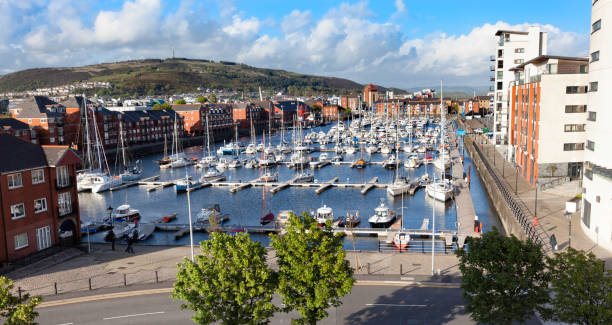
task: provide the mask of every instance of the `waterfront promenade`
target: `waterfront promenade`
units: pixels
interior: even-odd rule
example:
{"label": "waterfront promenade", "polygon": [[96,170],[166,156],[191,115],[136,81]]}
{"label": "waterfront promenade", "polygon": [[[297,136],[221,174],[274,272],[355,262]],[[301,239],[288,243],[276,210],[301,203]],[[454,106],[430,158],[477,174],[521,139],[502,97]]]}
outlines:
{"label": "waterfront promenade", "polygon": [[[481,135],[471,134],[475,142],[480,144],[485,158],[509,186],[515,191],[517,196],[525,205],[531,214],[537,216],[536,230],[547,238],[554,234],[559,251],[565,249],[569,244],[569,222],[565,216],[565,202],[575,197],[582,191],[579,181],[573,181],[545,190],[538,190],[537,199],[537,213],[534,214],[536,207],[536,188],[518,175],[514,165],[506,161],[503,156],[487,138]],[[612,269],[612,252],[599,246],[585,235],[580,226],[580,210],[572,216],[571,225],[571,247],[588,252],[592,252],[599,258],[605,260],[607,269]],[[472,129],[484,127],[479,120],[466,121],[467,126]],[[472,133],[468,128],[467,132]]]}
{"label": "waterfront promenade", "polygon": [[[12,272],[7,275],[15,281],[15,287],[34,295],[54,295],[56,291],[60,293],[90,290],[90,282],[93,290],[97,289],[137,284],[174,281],[177,271],[176,264],[181,262],[185,256],[190,256],[190,246],[168,246],[134,245],[135,255],[124,253],[125,245],[117,245],[115,252],[111,250],[110,244],[93,244],[90,255],[78,249],[71,249],[58,256],[53,256]],[[382,253],[374,252],[347,252],[347,259],[355,270],[357,280],[368,280],[403,281],[409,284],[417,282],[459,283],[458,261],[454,254],[435,254],[435,272],[441,274],[432,277],[431,254],[409,253],[395,251]],[[268,259],[271,266],[275,267],[275,255],[270,249]],[[196,253],[200,248],[196,247]]]}

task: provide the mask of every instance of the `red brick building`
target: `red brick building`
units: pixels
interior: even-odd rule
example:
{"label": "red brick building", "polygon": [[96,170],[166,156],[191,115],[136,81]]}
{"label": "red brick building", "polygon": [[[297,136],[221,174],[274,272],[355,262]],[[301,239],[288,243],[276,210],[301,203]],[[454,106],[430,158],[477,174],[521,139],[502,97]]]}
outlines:
{"label": "red brick building", "polygon": [[378,101],[378,88],[371,84],[368,84],[368,85],[364,87],[364,101],[368,107],[374,104],[374,102]]}
{"label": "red brick building", "polygon": [[413,116],[430,116],[440,115],[440,98],[423,98],[421,99],[391,99],[380,101],[374,103],[374,107],[376,115],[385,115],[383,114],[393,115],[408,116],[409,112]]}
{"label": "red brick building", "polygon": [[330,104],[323,106],[321,112],[323,118],[328,121],[331,120],[335,120],[339,118],[340,111],[340,107],[337,105],[328,105]]}
{"label": "red brick building", "polygon": [[18,120],[13,118],[0,118],[0,134],[9,134],[22,140],[28,142],[34,143],[34,144],[38,143],[37,137],[35,132],[30,129],[29,125]]}
{"label": "red brick building", "polygon": [[0,159],[0,206],[2,229],[0,233],[0,263],[6,263],[57,245],[74,245],[80,241],[80,220],[76,181],[76,165],[82,163],[77,154],[66,146],[40,146],[23,141],[7,134],[0,134],[0,154],[6,157],[10,155],[12,159]]}
{"label": "red brick building", "polygon": [[65,106],[62,105],[44,96],[36,96],[25,99],[23,102],[16,102],[14,107],[9,110],[16,119],[29,125],[36,133],[38,140],[41,145],[56,145],[65,143],[63,126],[64,124]]}
{"label": "red brick building", "polygon": [[173,105],[173,110],[183,118],[184,122],[184,129],[187,134],[192,135],[202,135],[202,126],[201,113],[204,107],[202,104],[183,104],[181,105]]}
{"label": "red brick building", "polygon": [[239,132],[242,134],[250,134],[251,120],[257,134],[259,133],[268,128],[269,120],[267,111],[261,106],[254,103],[246,102],[242,102],[233,104],[233,121],[238,124]]}

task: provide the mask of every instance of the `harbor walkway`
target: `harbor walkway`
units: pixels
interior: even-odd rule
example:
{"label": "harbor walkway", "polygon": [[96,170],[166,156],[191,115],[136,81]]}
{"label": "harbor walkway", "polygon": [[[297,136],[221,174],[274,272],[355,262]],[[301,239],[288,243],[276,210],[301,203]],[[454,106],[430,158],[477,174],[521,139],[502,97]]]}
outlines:
{"label": "harbor walkway", "polygon": [[[58,260],[51,257],[41,261],[34,266],[11,271],[7,276],[15,280],[15,287],[34,295],[51,295],[60,293],[137,284],[174,281],[177,271],[176,264],[191,254],[189,246],[168,246],[134,245],[135,254],[124,253],[125,245],[117,245],[116,250],[112,251],[109,244],[92,244],[92,253],[73,254],[68,260]],[[374,277],[387,280],[450,282],[459,283],[458,259],[453,254],[435,254],[435,274],[432,278],[431,253],[408,253],[395,251],[382,253],[376,252],[355,252],[349,251],[346,258],[354,269],[357,280]],[[272,267],[276,268],[274,252],[269,250],[268,261]],[[200,251],[196,246],[196,254]]]}
{"label": "harbor walkway", "polygon": [[[562,184],[547,190],[538,190],[537,197],[537,213],[534,213],[536,208],[536,188],[519,175],[514,165],[504,159],[504,157],[487,138],[481,135],[472,134],[468,135],[482,146],[481,150],[490,164],[510,187],[516,191],[518,197],[532,214],[537,216],[537,231],[549,239],[554,233],[559,251],[569,246],[569,222],[565,215],[565,202],[576,197],[581,191],[580,181],[573,181],[569,183]],[[597,257],[606,261],[606,269],[612,269],[612,252],[600,246],[595,242],[588,238],[581,228],[580,223],[580,210],[571,217],[571,246],[576,249],[594,253]],[[471,133],[471,129],[484,127],[479,120],[471,120],[466,123],[469,128],[466,132]]]}

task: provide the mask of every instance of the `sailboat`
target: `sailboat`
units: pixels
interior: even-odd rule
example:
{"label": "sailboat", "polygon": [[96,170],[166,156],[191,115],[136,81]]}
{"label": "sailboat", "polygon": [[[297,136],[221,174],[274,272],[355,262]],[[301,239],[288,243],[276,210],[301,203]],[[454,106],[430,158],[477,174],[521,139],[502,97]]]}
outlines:
{"label": "sailboat", "polygon": [[182,150],[178,133],[177,122],[178,118],[175,117],[174,122],[173,140],[172,149],[172,154],[170,157],[171,162],[169,164],[171,168],[179,168],[187,166],[189,162],[186,158]]}
{"label": "sailboat", "polygon": [[206,116],[206,156],[202,157],[196,166],[196,167],[203,168],[209,168],[214,166],[217,162],[217,156],[211,154],[210,147],[210,137],[208,119],[208,113]]}
{"label": "sailboat", "polygon": [[[400,176],[399,173],[400,168],[396,168],[395,173],[395,179],[393,183],[387,187],[387,191],[389,195],[395,196],[407,193],[410,189],[409,179],[405,177]],[[396,155],[394,156],[398,159],[399,150],[396,150]],[[396,144],[397,142],[397,136],[398,136],[396,132]]]}
{"label": "sailboat", "polygon": [[122,161],[122,171],[119,176],[122,181],[133,181],[139,179],[142,175],[143,171],[141,162],[138,159],[133,165],[129,163],[126,151],[127,151],[126,145],[124,140],[123,123],[121,119],[119,122],[120,141]]}
{"label": "sailboat", "polygon": [[[441,179],[438,180],[431,183],[426,186],[426,193],[431,197],[439,201],[443,202],[448,200],[453,197],[454,187],[449,180],[446,179],[444,169],[442,169],[441,175]],[[441,117],[441,133],[441,147],[444,148],[445,139],[444,136],[444,131],[446,124],[445,112],[446,108],[445,108],[443,103],[442,88],[441,84],[441,97],[440,108],[442,116]],[[442,154],[441,158],[443,165],[445,157]]]}
{"label": "sailboat", "polygon": [[249,114],[250,118],[250,133],[251,143],[246,147],[245,152],[245,153],[249,155],[253,155],[257,153],[257,149],[255,141],[256,141],[255,129],[253,124],[252,115],[251,113]]}
{"label": "sailboat", "polygon": [[84,143],[84,161],[86,169],[84,171],[80,171],[77,175],[77,188],[79,192],[84,191],[90,191],[92,186],[93,178],[102,175],[101,165],[95,166],[93,165],[97,162],[93,156],[92,141],[92,136],[90,133],[89,120],[88,116],[89,114],[89,110],[86,103],[86,99],[83,95],[83,115],[85,123],[83,135],[84,137],[83,141]]}

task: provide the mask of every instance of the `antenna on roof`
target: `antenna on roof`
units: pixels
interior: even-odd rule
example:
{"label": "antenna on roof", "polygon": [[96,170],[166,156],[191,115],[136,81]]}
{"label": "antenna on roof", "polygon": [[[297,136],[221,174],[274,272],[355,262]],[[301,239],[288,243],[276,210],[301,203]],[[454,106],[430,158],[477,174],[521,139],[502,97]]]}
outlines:
{"label": "antenna on roof", "polygon": [[263,101],[263,97],[261,89],[261,87],[259,87],[259,91],[260,101]]}
{"label": "antenna on roof", "polygon": [[172,59],[175,59],[175,51],[173,47],[172,50]]}

